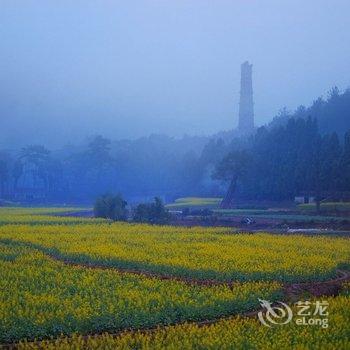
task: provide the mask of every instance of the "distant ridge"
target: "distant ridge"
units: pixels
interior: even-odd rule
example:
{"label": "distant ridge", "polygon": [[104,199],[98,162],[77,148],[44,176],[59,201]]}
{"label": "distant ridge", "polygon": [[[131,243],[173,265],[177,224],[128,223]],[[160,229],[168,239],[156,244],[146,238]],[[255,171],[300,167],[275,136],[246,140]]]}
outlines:
{"label": "distant ridge", "polygon": [[341,137],[346,131],[350,129],[350,87],[341,93],[336,86],[329,91],[326,99],[320,98],[316,99],[310,107],[299,106],[296,111],[292,113],[287,111],[286,109],[281,110],[279,115],[274,118],[268,125],[268,127],[276,127],[284,125],[291,118],[306,118],[310,117],[316,119],[318,124],[319,130],[322,134],[337,132]]}

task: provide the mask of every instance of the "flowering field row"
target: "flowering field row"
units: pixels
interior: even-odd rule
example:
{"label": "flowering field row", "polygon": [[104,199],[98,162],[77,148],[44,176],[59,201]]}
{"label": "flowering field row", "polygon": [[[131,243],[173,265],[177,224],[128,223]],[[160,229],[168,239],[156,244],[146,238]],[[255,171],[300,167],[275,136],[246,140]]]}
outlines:
{"label": "flowering field row", "polygon": [[195,324],[186,324],[161,328],[153,332],[144,333],[140,332],[132,333],[125,333],[117,337],[106,334],[100,336],[83,338],[79,334],[69,338],[61,338],[51,342],[43,342],[39,344],[22,343],[18,349],[26,350],[39,348],[63,350],[78,349],[121,349],[125,350],[136,349],[152,349],[156,350],[167,349],[171,350],[180,349],[234,349],[279,350],[283,349],[324,350],[346,350],[350,348],[350,298],[346,296],[336,296],[322,299],[329,303],[329,327],[325,329],[319,326],[302,326],[292,322],[282,325],[269,328],[263,325],[255,318],[234,317],[227,320],[222,320],[207,326],[199,326]]}
{"label": "flowering field row", "polygon": [[86,208],[74,208],[64,207],[54,208],[56,207],[48,208],[38,208],[8,207],[0,208],[0,225],[13,224],[41,225],[64,224],[87,224],[91,223],[95,224],[105,222],[107,221],[103,219],[96,219],[73,216],[58,216],[65,214],[74,212],[75,213],[83,212],[87,210]]}
{"label": "flowering field row", "polygon": [[280,297],[280,285],[275,282],[253,282],[238,284],[231,288],[225,285],[212,287],[191,286],[175,281],[162,281],[155,278],[148,278],[130,274],[121,274],[111,270],[90,269],[70,266],[52,260],[40,251],[26,247],[1,243],[0,248],[0,343],[14,342],[22,339],[47,338],[75,332],[84,333],[133,328],[144,328],[190,320],[214,319],[223,315],[239,313],[259,307],[258,298],[268,298],[274,300]]}
{"label": "flowering field row", "polygon": [[275,280],[285,282],[328,279],[335,275],[335,270],[340,266],[345,267],[349,265],[350,249],[349,239],[332,237],[314,237],[298,235],[287,236],[268,234],[235,234],[228,228],[197,228],[167,227],[116,223],[114,224],[82,225],[14,226],[8,225],[0,227],[0,240],[4,239],[29,243],[46,252],[80,263],[95,263],[106,266],[137,270],[173,276],[207,280],[230,281]]}
{"label": "flowering field row", "polygon": [[84,211],[88,210],[88,208],[76,207],[1,207],[0,210],[0,216],[7,215],[15,216],[22,215],[41,215],[60,214],[74,212]]}

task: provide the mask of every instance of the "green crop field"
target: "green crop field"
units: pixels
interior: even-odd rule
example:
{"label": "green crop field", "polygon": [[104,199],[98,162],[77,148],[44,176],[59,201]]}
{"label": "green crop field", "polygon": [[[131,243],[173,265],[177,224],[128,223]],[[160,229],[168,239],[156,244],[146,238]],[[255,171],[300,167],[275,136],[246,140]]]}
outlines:
{"label": "green crop field", "polygon": [[340,222],[350,220],[349,216],[340,216],[318,215],[313,215],[311,211],[309,212],[294,214],[289,214],[285,212],[278,212],[270,210],[241,209],[217,209],[213,211],[221,216],[228,217],[238,217],[245,216],[253,218],[262,219],[268,219],[284,221],[289,222],[305,223],[310,222],[318,223],[331,222]]}
{"label": "green crop field", "polygon": [[187,208],[196,209],[209,208],[209,209],[218,207],[222,199],[223,198],[213,198],[191,197],[184,197],[186,198],[182,198],[176,199],[174,203],[167,204],[166,207],[169,209],[182,209]]}
{"label": "green crop field", "polygon": [[[350,211],[350,202],[324,202],[320,204],[320,209],[322,213],[322,211],[329,212],[335,212]],[[316,211],[316,204],[299,204],[298,208],[303,211]]]}
{"label": "green crop field", "polygon": [[222,198],[185,197],[177,199],[174,203],[167,204],[166,207],[170,210],[180,210],[188,208],[192,210],[199,209],[211,209],[214,213],[220,217],[249,217],[257,219],[274,220],[282,221],[288,223],[326,223],[330,222],[339,223],[348,221],[350,219],[346,212],[350,210],[350,206],[349,203],[322,203],[321,208],[321,212],[330,213],[330,215],[316,215],[316,208],[314,204],[304,204],[298,206],[297,210],[283,211],[276,209],[224,209],[220,209],[219,206]]}

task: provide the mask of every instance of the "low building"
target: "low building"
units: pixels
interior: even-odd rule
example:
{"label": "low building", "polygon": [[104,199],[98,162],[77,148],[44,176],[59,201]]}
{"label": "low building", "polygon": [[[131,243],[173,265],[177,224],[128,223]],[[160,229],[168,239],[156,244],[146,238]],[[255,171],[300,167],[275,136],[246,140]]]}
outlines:
{"label": "low building", "polygon": [[296,202],[294,203],[300,204],[304,204],[315,203],[315,197],[313,196],[306,195],[302,196],[296,196],[294,200]]}

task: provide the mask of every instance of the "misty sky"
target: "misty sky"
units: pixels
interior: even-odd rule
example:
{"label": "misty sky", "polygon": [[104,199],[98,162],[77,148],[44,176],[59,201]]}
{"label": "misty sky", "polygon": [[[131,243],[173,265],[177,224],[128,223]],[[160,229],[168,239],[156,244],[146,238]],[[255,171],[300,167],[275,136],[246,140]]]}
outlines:
{"label": "misty sky", "polygon": [[70,142],[78,142],[88,135],[100,133],[112,138],[133,138],[154,133],[163,133],[175,136],[185,134],[209,134],[234,128],[237,124],[240,70],[240,64],[246,60],[252,61],[256,122],[261,124],[269,120],[284,106],[292,110],[301,104],[307,105],[335,85],[342,89],[350,86],[350,0],[344,0],[259,0],[113,0],[51,0],[0,0],[0,146],[45,143],[53,147]]}

